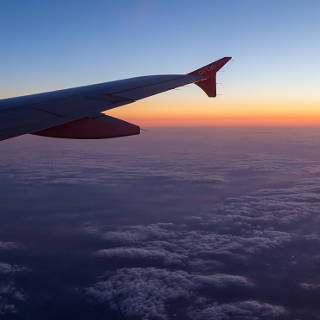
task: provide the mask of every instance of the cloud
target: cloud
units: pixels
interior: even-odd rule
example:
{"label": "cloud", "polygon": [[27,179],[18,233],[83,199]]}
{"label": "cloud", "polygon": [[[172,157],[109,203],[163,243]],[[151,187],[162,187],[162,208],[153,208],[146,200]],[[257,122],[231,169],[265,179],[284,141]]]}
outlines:
{"label": "cloud", "polygon": [[0,241],[0,250],[8,250],[17,248],[19,246],[14,242],[10,242]]}
{"label": "cloud", "polygon": [[98,232],[99,237],[109,242],[117,244],[133,244],[137,242],[151,240],[156,240],[160,241],[162,240],[173,239],[177,236],[175,231],[176,225],[173,223],[156,223],[158,224],[143,225],[127,226],[124,231],[122,228],[118,231],[103,232],[99,232],[99,229],[96,229],[97,234]]}
{"label": "cloud", "polygon": [[312,283],[302,282],[304,283],[300,283],[300,287],[306,290],[319,290],[320,288],[320,283]]}
{"label": "cloud", "polygon": [[[103,279],[89,288],[87,292],[99,302],[110,307],[122,318],[134,316],[145,319],[174,319],[170,306],[179,309],[177,317],[186,318],[180,315],[187,311],[190,319],[200,320],[226,320],[231,319],[242,320],[286,318],[290,309],[295,314],[311,315],[317,303],[304,301],[299,305],[294,305],[283,298],[291,294],[295,299],[307,294],[314,299],[320,286],[316,275],[310,274],[319,263],[313,259],[319,251],[320,237],[317,227],[320,221],[319,214],[319,178],[278,179],[277,174],[287,173],[287,161],[279,162],[249,159],[244,157],[239,165],[234,161],[235,169],[225,167],[224,160],[220,163],[222,169],[217,174],[223,178],[224,186],[204,189],[194,182],[193,187],[208,193],[191,197],[196,203],[191,204],[184,194],[183,202],[177,202],[182,209],[170,217],[166,210],[174,212],[175,204],[169,201],[164,208],[144,202],[139,206],[145,214],[132,225],[105,226],[92,223],[91,236],[98,238],[97,262],[109,273]],[[143,224],[147,215],[153,218],[147,221],[158,221],[153,216],[162,212],[169,223],[159,223]],[[172,280],[169,285],[162,278],[171,279],[178,275],[182,278],[181,282]],[[173,178],[170,183],[180,192]],[[149,180],[144,180],[147,188],[151,185]],[[269,179],[270,171],[274,176],[274,180]],[[299,168],[299,163],[295,162],[295,169]],[[122,220],[129,224],[130,220]],[[255,173],[249,176],[248,172]]]}
{"label": "cloud", "polygon": [[[158,223],[145,225],[125,226],[106,229],[99,226],[91,227],[90,234],[100,239],[101,247],[96,253],[98,257],[102,257],[114,263],[118,268],[114,271],[109,271],[103,279],[87,289],[87,294],[95,300],[109,307],[123,317],[137,317],[145,320],[158,319],[165,320],[173,317],[169,310],[176,300],[180,301],[183,310],[177,312],[189,312],[185,317],[193,320],[272,319],[288,314],[285,307],[254,300],[240,301],[244,298],[255,298],[263,288],[265,280],[258,277],[267,276],[270,271],[268,266],[273,264],[273,254],[283,251],[299,238],[295,232],[287,228],[294,221],[301,221],[310,217],[311,211],[298,217],[300,208],[287,193],[282,193],[283,200],[276,203],[271,201],[272,197],[282,197],[277,192],[268,194],[266,204],[263,198],[268,193],[264,191],[244,197],[231,198],[224,201],[223,207],[214,208],[212,212],[187,218],[174,223]],[[268,256],[262,272],[254,272],[250,267],[251,263],[260,264],[258,257]],[[295,219],[288,218],[291,212],[296,215]],[[206,303],[198,303],[202,298]],[[251,273],[257,278],[251,279]],[[128,261],[132,268],[128,268]]]}
{"label": "cloud", "polygon": [[[32,218],[37,219],[37,214],[51,226],[53,216],[61,223],[61,217],[66,216],[73,225],[88,220],[87,232],[94,238],[84,249],[85,259],[95,259],[89,272],[92,276],[103,269],[107,274],[86,290],[89,294],[104,305],[112,307],[122,319],[126,315],[141,318],[170,318],[170,311],[167,307],[177,299],[183,301],[181,309],[185,313],[190,305],[190,318],[195,319],[197,314],[218,319],[244,318],[248,319],[262,318],[265,313],[271,318],[277,312],[282,315],[285,308],[271,304],[289,304],[285,297],[289,294],[296,297],[307,290],[315,290],[319,279],[312,273],[318,265],[310,260],[319,249],[319,232],[317,228],[319,220],[319,178],[303,179],[290,176],[291,181],[280,181],[281,177],[306,165],[301,159],[291,160],[289,155],[274,156],[274,144],[266,151],[264,145],[250,154],[243,146],[242,139],[251,145],[255,134],[249,133],[241,138],[237,136],[237,143],[227,155],[224,141],[204,151],[203,146],[195,153],[176,150],[176,145],[170,154],[158,151],[158,144],[149,144],[153,151],[146,155],[127,144],[119,154],[118,142],[114,153],[109,152],[107,163],[105,159],[105,152],[93,146],[84,158],[82,153],[72,151],[72,143],[62,149],[73,156],[66,162],[55,156],[61,153],[61,141],[56,151],[48,150],[56,161],[53,169],[45,159],[26,162],[23,168],[18,160],[14,166],[9,162],[3,165],[6,175],[14,176],[12,183],[26,183],[34,187],[37,192],[28,192],[43,200],[29,210]],[[4,263],[0,268],[2,275],[11,273],[14,267]],[[62,214],[50,215],[49,221],[43,214],[44,209]],[[87,195],[75,203],[69,200],[80,194]],[[19,202],[15,210],[28,208]],[[134,151],[128,158],[128,145]],[[88,251],[97,253],[94,257],[86,255]],[[250,300],[267,297],[264,302]],[[292,281],[294,289],[285,285]],[[314,161],[314,167],[318,169],[318,161]],[[10,208],[15,201],[7,201]],[[154,223],[160,220],[172,223]],[[28,157],[35,157],[29,152]],[[48,199],[51,205],[48,209]]]}
{"label": "cloud", "polygon": [[219,270],[223,269],[224,265],[224,264],[222,261],[214,260],[215,259],[207,260],[199,258],[194,258],[196,259],[188,260],[187,263],[190,270],[190,271],[197,272],[203,272],[208,273],[206,272],[211,272],[214,270]]}
{"label": "cloud", "polygon": [[133,262],[142,263],[140,262],[147,263],[160,264],[165,266],[174,265],[183,265],[185,257],[181,255],[172,253],[168,251],[161,248],[157,249],[131,248],[133,247],[127,248],[123,248],[119,247],[121,248],[102,249],[96,252],[97,255],[104,258],[121,261],[125,263],[129,261]]}
{"label": "cloud", "polygon": [[198,309],[190,311],[188,315],[189,315],[190,319],[197,320],[266,320],[277,319],[281,316],[285,315],[287,312],[285,308],[281,306],[272,305],[267,303],[263,303],[252,300],[244,301],[232,303],[226,303],[222,304],[214,303],[211,305],[206,306],[202,309]]}
{"label": "cloud", "polygon": [[[279,266],[285,271],[287,264],[292,268],[297,268],[290,257],[298,256],[295,244],[303,245],[312,242],[311,248],[319,248],[319,237],[317,229],[300,228],[301,223],[313,221],[320,205],[315,202],[317,195],[313,185],[297,187],[273,188],[258,191],[246,196],[238,196],[226,199],[211,210],[181,219],[172,223],[161,223],[121,226],[105,229],[100,226],[95,226],[92,236],[99,238],[101,247],[97,254],[115,263],[120,269],[111,272],[101,281],[87,289],[87,293],[97,301],[108,306],[124,317],[135,316],[142,319],[171,319],[170,304],[174,305],[174,301],[179,300],[183,309],[177,312],[188,312],[188,317],[193,320],[275,319],[289,315],[287,310],[295,306],[272,305],[277,300],[255,301],[260,294],[275,290],[274,281],[282,278],[281,272],[272,275]],[[316,285],[307,282],[300,284],[301,290],[317,290]],[[275,294],[283,304],[282,296],[288,294],[288,289],[284,286]],[[304,197],[312,201],[306,206]],[[205,303],[197,303],[199,299],[204,299]],[[179,275],[180,282],[173,280]],[[132,268],[122,268],[128,266],[127,261]],[[168,279],[170,283],[166,283],[163,278]],[[295,264],[300,262],[295,258]]]}
{"label": "cloud", "polygon": [[25,298],[22,290],[17,288],[13,279],[15,274],[25,270],[25,268],[20,266],[11,264],[4,262],[0,262],[0,316],[5,314],[16,313],[17,311],[17,304],[22,302]]}
{"label": "cloud", "polygon": [[2,262],[0,262],[0,275],[11,274],[19,272],[23,270],[24,270],[24,268],[17,265],[13,265],[8,263]]}
{"label": "cloud", "polygon": [[203,289],[214,288],[219,289],[229,287],[245,287],[254,285],[247,278],[242,276],[225,274],[203,275],[196,275],[177,270],[173,271],[155,268],[123,268],[106,276],[106,280],[98,282],[93,286],[87,289],[87,294],[96,300],[101,303],[105,303],[114,310],[125,316],[136,316],[145,320],[150,319],[167,319],[168,317],[165,306],[169,303],[177,299],[182,299],[187,302],[190,298],[195,299],[200,296],[199,290]]}
{"label": "cloud", "polygon": [[151,225],[141,225],[133,227],[125,227],[115,232],[103,232],[96,231],[95,235],[99,236],[109,244],[115,246],[112,248],[98,250],[98,255],[112,258],[125,259],[136,259],[141,258],[150,261],[160,262],[165,265],[176,264],[191,264],[197,260],[213,260],[223,256],[232,258],[237,260],[252,256],[263,251],[279,247],[292,240],[292,235],[286,232],[271,230],[253,230],[243,235],[223,234],[218,233],[208,230],[190,229],[188,225],[158,224]]}
{"label": "cloud", "polygon": [[226,274],[216,274],[212,275],[202,275],[196,276],[192,279],[198,283],[199,287],[216,288],[223,288],[231,286],[248,287],[253,286],[253,283],[243,276]]}
{"label": "cloud", "polygon": [[125,316],[135,316],[144,320],[153,319],[167,319],[165,305],[168,301],[180,298],[187,298],[191,296],[190,290],[194,287],[194,283],[188,274],[183,271],[177,271],[173,272],[165,270],[153,268],[135,268],[129,269],[125,268],[119,270],[105,281],[99,282],[92,287],[87,289],[87,294],[93,297],[98,301],[102,303],[106,303],[114,310]]}
{"label": "cloud", "polygon": [[11,282],[1,283],[0,281],[0,315],[2,315],[10,313],[17,313],[16,304],[24,300],[24,294],[20,290],[16,288],[14,284]]}

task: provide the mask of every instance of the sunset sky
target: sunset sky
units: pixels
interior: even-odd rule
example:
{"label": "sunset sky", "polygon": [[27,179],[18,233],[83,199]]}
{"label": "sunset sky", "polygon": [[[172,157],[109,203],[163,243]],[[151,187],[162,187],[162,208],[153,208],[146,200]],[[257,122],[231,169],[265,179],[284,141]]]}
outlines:
{"label": "sunset sky", "polygon": [[[0,0],[0,320],[99,320],[103,319],[180,320],[244,319],[249,320],[320,320],[320,40],[320,0]],[[218,73],[217,97],[209,98],[198,86],[191,84],[110,110],[106,113],[138,125],[142,130],[103,121],[77,119],[85,116],[94,117],[105,101],[115,103],[105,92],[81,91],[81,100],[64,95],[62,104],[53,104],[58,95],[48,95],[50,99],[44,106],[36,99],[15,99],[10,104],[2,99],[147,75],[168,74],[187,74],[222,57],[233,57]],[[142,92],[136,81],[125,83],[135,83],[136,92],[130,91],[129,98]],[[63,112],[76,102],[77,111]],[[54,136],[80,138],[55,140]],[[22,101],[22,107],[15,108],[17,101]],[[108,136],[117,139],[94,139]]]}
{"label": "sunset sky", "polygon": [[320,46],[319,42],[320,20],[320,2],[316,0],[299,1],[295,0],[189,1],[143,0],[99,1],[70,0],[46,1],[34,0],[24,1],[0,1],[1,70],[0,85],[0,99],[15,96],[151,74],[186,73],[224,56],[234,57],[218,75],[218,98],[208,99],[203,92],[193,85],[149,98],[137,103],[114,110],[110,114],[143,126],[162,125],[320,125]]}

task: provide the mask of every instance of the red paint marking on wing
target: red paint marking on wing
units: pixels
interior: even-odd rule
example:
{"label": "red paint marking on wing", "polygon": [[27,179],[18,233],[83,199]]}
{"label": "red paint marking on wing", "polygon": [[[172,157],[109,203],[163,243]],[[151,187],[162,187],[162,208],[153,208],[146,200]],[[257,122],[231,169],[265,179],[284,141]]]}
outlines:
{"label": "red paint marking on wing", "polygon": [[230,60],[231,60],[231,57],[225,57],[209,64],[194,71],[188,74],[196,75],[200,76],[207,77],[207,78],[213,75],[217,72]]}

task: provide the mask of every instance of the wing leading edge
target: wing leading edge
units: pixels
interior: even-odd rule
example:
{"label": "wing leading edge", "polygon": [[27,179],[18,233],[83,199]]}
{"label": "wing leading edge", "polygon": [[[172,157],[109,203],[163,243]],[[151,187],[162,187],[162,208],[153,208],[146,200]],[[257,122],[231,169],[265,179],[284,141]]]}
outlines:
{"label": "wing leading edge", "polygon": [[139,134],[140,130],[138,126],[107,116],[103,116],[101,112],[137,101],[144,98],[179,87],[192,83],[197,85],[211,97],[216,97],[216,73],[232,58],[226,57],[185,75],[164,75],[146,76],[62,90],[8,99],[0,100],[0,141],[28,133],[52,137],[87,139],[116,137]]}

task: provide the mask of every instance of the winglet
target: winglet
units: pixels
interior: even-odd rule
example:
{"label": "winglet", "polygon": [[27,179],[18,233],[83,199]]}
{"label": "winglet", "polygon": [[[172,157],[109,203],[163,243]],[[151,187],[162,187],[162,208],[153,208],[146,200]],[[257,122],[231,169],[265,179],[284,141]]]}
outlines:
{"label": "winglet", "polygon": [[225,57],[223,58],[218,60],[212,63],[198,69],[188,74],[193,75],[194,75],[202,77],[202,79],[194,83],[197,85],[210,97],[216,97],[216,74],[230,59],[231,61],[231,57]]}

